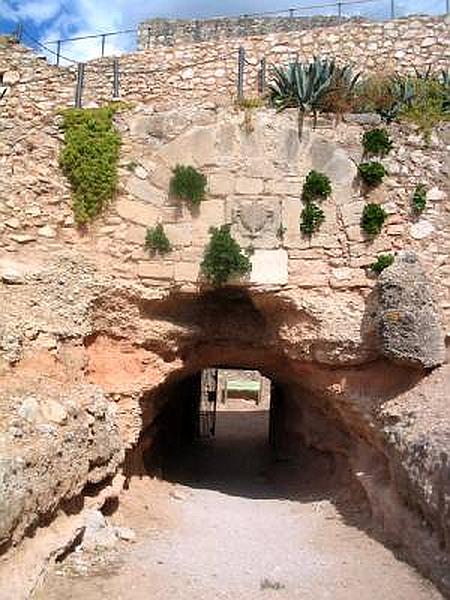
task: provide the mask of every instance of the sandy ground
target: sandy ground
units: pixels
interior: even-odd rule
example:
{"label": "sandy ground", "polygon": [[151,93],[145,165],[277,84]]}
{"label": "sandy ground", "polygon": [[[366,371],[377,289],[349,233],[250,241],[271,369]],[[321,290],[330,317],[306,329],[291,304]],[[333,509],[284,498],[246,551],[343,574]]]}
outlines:
{"label": "sandy ground", "polygon": [[167,462],[164,471],[167,482],[148,478],[133,481],[118,510],[110,519],[114,524],[133,528],[138,535],[134,544],[121,542],[114,548],[93,553],[75,552],[55,567],[36,595],[36,600],[98,600],[106,598],[117,600],[272,600],[437,600],[443,598],[434,587],[372,537],[366,527],[367,515],[347,486],[334,487],[329,460],[323,455],[305,456],[297,463],[274,463],[266,446],[267,412],[242,412],[242,407],[236,406],[236,412],[219,412],[216,440],[202,443]]}

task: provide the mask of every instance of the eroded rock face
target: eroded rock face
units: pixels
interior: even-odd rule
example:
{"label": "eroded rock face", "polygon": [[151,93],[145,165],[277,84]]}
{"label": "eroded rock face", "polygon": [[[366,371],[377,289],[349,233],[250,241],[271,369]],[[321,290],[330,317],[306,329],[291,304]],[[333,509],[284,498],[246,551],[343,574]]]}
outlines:
{"label": "eroded rock face", "polygon": [[118,430],[115,405],[107,401],[100,389],[87,385],[80,385],[60,391],[53,386],[43,385],[32,390],[13,385],[8,388],[2,387],[1,397],[2,431],[0,438],[0,547],[7,542],[19,541],[26,531],[38,525],[41,518],[50,518],[63,501],[78,496],[87,483],[97,483],[114,474],[123,459],[123,447]]}
{"label": "eroded rock face", "polygon": [[393,266],[385,270],[380,277],[378,288],[379,301],[378,316],[379,328],[384,355],[393,360],[416,367],[431,368],[441,365],[445,359],[445,342],[439,313],[433,297],[431,285],[415,254],[411,252],[401,252],[397,258]]}

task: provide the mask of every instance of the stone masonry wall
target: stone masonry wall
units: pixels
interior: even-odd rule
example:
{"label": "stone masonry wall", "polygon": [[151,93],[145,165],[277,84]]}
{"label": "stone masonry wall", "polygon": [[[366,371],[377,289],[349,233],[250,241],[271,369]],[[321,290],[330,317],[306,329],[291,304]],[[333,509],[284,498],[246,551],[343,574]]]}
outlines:
{"label": "stone masonry wall", "polygon": [[[246,53],[244,81],[244,94],[249,97],[258,95],[261,58],[265,58],[268,64],[286,64],[295,59],[310,60],[315,56],[333,57],[342,63],[351,63],[356,69],[367,72],[410,71],[414,68],[424,69],[430,65],[435,69],[448,68],[450,57],[449,17],[411,17],[381,23],[349,20],[342,23],[294,31],[283,31],[250,37],[236,37],[213,39],[197,43],[183,40],[173,46],[156,46],[147,51],[123,55],[119,58],[120,80],[120,98],[125,101],[146,102],[165,107],[194,102],[202,104],[209,101],[228,104],[236,99],[238,51],[241,45]],[[76,67],[66,68],[50,67],[17,45],[0,42],[0,73],[6,73],[6,88],[13,83],[22,98],[31,97],[46,109],[73,103],[75,93]],[[113,57],[89,61],[85,67],[83,104],[104,103],[113,99]]]}
{"label": "stone masonry wall", "polygon": [[138,30],[138,48],[142,50],[158,46],[173,46],[188,43],[194,43],[231,38],[262,36],[275,33],[296,31],[329,26],[335,26],[341,24],[345,21],[361,22],[361,18],[345,18],[317,16],[309,17],[261,17],[243,16],[236,18],[220,18],[205,20],[159,19],[149,19],[140,24]]}
{"label": "stone masonry wall", "polygon": [[[7,91],[0,105],[0,269],[11,264],[59,254],[63,249],[76,250],[112,270],[116,276],[136,280],[149,287],[194,289],[198,285],[199,267],[211,225],[232,222],[234,234],[244,247],[253,247],[253,271],[248,285],[316,291],[322,298],[331,293],[353,293],[357,312],[362,310],[374,284],[367,268],[380,252],[395,252],[409,247],[417,252],[436,286],[436,292],[450,333],[448,197],[448,127],[438,130],[428,146],[409,126],[390,126],[395,151],[384,161],[390,175],[385,184],[366,197],[356,183],[356,163],[361,160],[361,137],[365,127],[350,121],[335,128],[331,120],[323,120],[314,132],[307,123],[304,138],[299,143],[295,115],[263,109],[246,114],[229,104],[224,89],[235,89],[231,64],[227,80],[214,58],[208,68],[204,66],[174,73],[172,78],[161,70],[160,89],[140,69],[155,53],[143,52],[121,58],[123,99],[133,100],[129,109],[116,118],[123,139],[119,191],[109,210],[85,233],[74,228],[69,185],[57,165],[62,134],[58,127],[58,111],[72,103],[75,80],[74,71],[50,66],[19,45],[0,42],[0,68]],[[334,194],[324,205],[326,222],[310,243],[299,235],[301,185],[311,167],[325,172],[332,178]],[[392,45],[421,43],[434,61],[438,53],[443,65],[448,47],[447,20],[426,18],[370,26],[393,32]],[[178,163],[193,164],[208,177],[208,197],[196,213],[167,196],[171,169]],[[365,201],[380,201],[390,215],[382,235],[371,244],[362,234],[359,223]],[[94,106],[111,99],[105,81],[95,69],[106,69],[110,59],[87,64],[85,102]],[[151,256],[144,249],[145,230],[161,221],[175,250],[163,260]],[[413,220],[409,200],[416,184],[424,183],[429,189],[427,210],[421,219]],[[204,45],[181,48],[159,48],[160,60],[170,55],[183,64],[192,53],[207,53]],[[399,64],[412,65],[421,53],[403,49]],[[258,39],[261,44],[277,44],[279,35]],[[127,76],[123,64],[133,65],[136,74]],[[195,87],[202,70],[203,89]],[[328,28],[327,37],[332,41],[332,29]],[[398,27],[407,27],[400,37]]]}

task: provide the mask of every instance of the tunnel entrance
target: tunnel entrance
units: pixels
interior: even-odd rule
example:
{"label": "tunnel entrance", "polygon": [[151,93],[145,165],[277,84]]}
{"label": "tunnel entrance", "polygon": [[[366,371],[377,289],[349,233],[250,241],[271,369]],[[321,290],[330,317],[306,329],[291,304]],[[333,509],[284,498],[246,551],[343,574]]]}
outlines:
{"label": "tunnel entrance", "polygon": [[[143,428],[138,445],[129,452],[125,466],[126,477],[151,475],[170,482],[193,487],[212,489],[239,496],[299,499],[312,496],[327,497],[334,492],[335,483],[340,486],[344,478],[349,489],[349,472],[343,459],[332,452],[313,448],[302,435],[301,425],[309,426],[318,417],[304,416],[302,408],[287,384],[254,369],[218,366],[206,368],[180,380],[162,386],[146,399],[146,406],[157,407],[151,414],[151,422]],[[331,428],[328,437],[333,435]]]}

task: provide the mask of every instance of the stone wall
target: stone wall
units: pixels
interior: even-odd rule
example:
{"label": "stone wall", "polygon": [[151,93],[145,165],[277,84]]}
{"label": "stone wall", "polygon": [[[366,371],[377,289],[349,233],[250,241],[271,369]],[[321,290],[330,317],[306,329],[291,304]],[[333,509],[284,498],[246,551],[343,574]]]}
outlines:
{"label": "stone wall", "polygon": [[138,30],[138,46],[140,50],[147,49],[157,46],[173,46],[188,43],[195,43],[214,40],[221,40],[229,38],[241,38],[266,35],[281,32],[296,32],[308,29],[330,26],[335,26],[341,24],[345,21],[352,21],[357,22],[361,20],[357,18],[349,19],[341,19],[334,17],[315,16],[311,17],[261,17],[244,16],[236,18],[219,18],[206,20],[158,19],[149,19],[140,24]]}
{"label": "stone wall", "polygon": [[[331,22],[327,26],[290,31],[278,31],[264,35],[215,39],[195,43],[181,39],[173,46],[156,46],[147,51],[122,55],[119,60],[121,100],[135,102],[145,102],[164,107],[181,105],[186,102],[203,104],[208,101],[229,104],[236,99],[238,51],[242,45],[246,53],[244,80],[244,94],[250,97],[259,94],[260,61],[264,57],[268,64],[286,64],[297,57],[301,60],[310,60],[315,56],[326,56],[335,58],[342,63],[348,63],[365,72],[409,71],[414,68],[423,69],[430,65],[435,69],[448,68],[450,57],[449,17],[411,17],[380,23],[349,20],[338,24]],[[47,110],[73,103],[75,93],[76,67],[66,68],[50,67],[18,45],[0,41],[0,73],[5,73],[7,89],[13,83],[22,100],[29,98]],[[113,98],[113,58],[109,57],[88,62],[85,67],[83,105],[108,102]]]}

